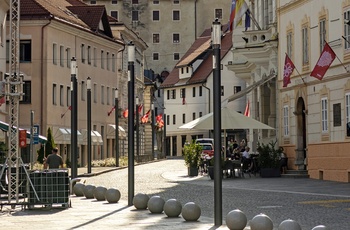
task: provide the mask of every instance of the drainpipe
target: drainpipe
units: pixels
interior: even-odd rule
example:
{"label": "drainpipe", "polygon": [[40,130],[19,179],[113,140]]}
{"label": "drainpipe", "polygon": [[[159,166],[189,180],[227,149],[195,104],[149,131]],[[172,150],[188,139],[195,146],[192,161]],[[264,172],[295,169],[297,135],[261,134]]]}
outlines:
{"label": "drainpipe", "polygon": [[[208,96],[209,97],[208,101],[208,105],[209,109],[208,107],[208,113],[212,112],[210,110],[211,105],[210,100],[211,96],[210,98],[211,94],[210,93],[210,88],[206,87],[203,82],[202,85],[202,86],[207,89],[209,93]],[[211,137],[211,133],[209,129],[208,133],[209,131],[209,137]]]}
{"label": "drainpipe", "polygon": [[41,132],[44,133],[44,127],[43,125],[44,121],[43,117],[44,117],[43,111],[44,105],[43,98],[47,98],[45,97],[44,96],[44,89],[43,85],[44,79],[44,64],[43,66],[44,60],[43,61],[44,51],[44,31],[45,27],[49,25],[51,23],[51,19],[54,17],[51,15],[50,14],[49,21],[49,22],[43,26],[42,25],[41,32],[41,62],[40,79],[41,77],[40,84],[41,93],[40,106],[41,106],[40,113],[40,122]]}
{"label": "drainpipe", "polygon": [[195,35],[195,39],[197,39],[197,0],[195,0],[194,11],[194,17],[195,15],[194,19],[195,19],[194,25],[195,29],[194,27]]}

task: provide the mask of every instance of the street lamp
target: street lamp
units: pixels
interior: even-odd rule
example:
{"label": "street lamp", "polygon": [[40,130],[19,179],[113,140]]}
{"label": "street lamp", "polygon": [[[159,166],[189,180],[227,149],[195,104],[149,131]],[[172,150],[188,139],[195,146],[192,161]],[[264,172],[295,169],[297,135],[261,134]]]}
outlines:
{"label": "street lamp", "polygon": [[139,143],[140,145],[139,140],[139,105],[140,107],[139,102],[139,98],[140,97],[136,96],[136,118],[135,120],[136,124],[135,128],[136,126],[136,154],[139,158],[139,152],[140,154],[139,149],[140,151]]}
{"label": "street lamp", "polygon": [[221,159],[221,81],[220,68],[221,64],[220,57],[221,35],[221,23],[216,19],[212,25],[212,37],[213,59],[213,108],[214,136],[214,156],[216,160],[214,162],[214,216],[215,226],[222,226],[222,181],[221,176],[222,172],[221,167],[221,161],[218,159]]}
{"label": "street lamp", "polygon": [[154,158],[155,158],[154,152],[154,148],[155,134],[155,117],[154,104],[152,101],[151,106],[151,123],[152,133],[151,131],[152,135],[152,148],[151,152]]}
{"label": "street lamp", "polygon": [[77,105],[78,107],[77,100],[77,66],[75,57],[72,57],[71,62],[71,178],[73,179],[77,177],[77,153],[78,149],[77,142],[77,120],[78,112]]}
{"label": "street lamp", "polygon": [[115,88],[115,143],[116,141],[115,145],[116,167],[119,167],[119,107],[118,94],[118,90],[119,89]]}
{"label": "street lamp", "polygon": [[88,173],[91,173],[91,160],[92,162],[91,155],[91,79],[89,76],[87,79],[87,135],[87,149],[88,153],[87,158],[88,162]]}
{"label": "street lamp", "polygon": [[128,45],[128,109],[129,113],[128,118],[128,205],[131,206],[133,205],[134,189],[134,142],[135,144],[134,135],[134,100],[135,94],[134,96],[135,78],[134,68],[135,56],[135,46],[131,41]]}

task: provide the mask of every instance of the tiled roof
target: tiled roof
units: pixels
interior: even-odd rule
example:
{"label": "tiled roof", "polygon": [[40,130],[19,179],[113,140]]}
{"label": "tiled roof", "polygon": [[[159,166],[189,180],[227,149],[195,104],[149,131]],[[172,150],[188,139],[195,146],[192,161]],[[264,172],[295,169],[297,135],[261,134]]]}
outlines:
{"label": "tiled roof", "polygon": [[[212,52],[210,43],[211,43],[211,29],[206,29],[202,34],[193,44],[182,58],[175,67],[170,73],[161,86],[164,88],[176,86],[179,81],[179,67],[186,66],[190,66],[201,54],[206,53],[202,63],[199,65],[190,78],[187,79],[187,84],[193,84],[198,83],[205,82],[210,75],[212,71]],[[221,43],[221,50],[220,54],[222,60],[230,50],[232,46],[232,32],[226,32],[222,38]],[[226,30],[226,25],[222,28]],[[204,46],[206,48],[204,51]]]}

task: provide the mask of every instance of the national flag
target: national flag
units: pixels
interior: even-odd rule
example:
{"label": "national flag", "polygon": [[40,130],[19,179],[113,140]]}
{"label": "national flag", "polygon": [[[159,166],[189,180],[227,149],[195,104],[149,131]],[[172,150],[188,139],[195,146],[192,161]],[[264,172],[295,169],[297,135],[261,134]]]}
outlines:
{"label": "national flag", "polygon": [[61,115],[61,119],[64,117],[67,111],[73,109],[71,108],[73,107],[69,106],[66,111],[62,114]]}
{"label": "national flag", "polygon": [[244,114],[245,116],[250,117],[250,101],[248,100]]}
{"label": "national flag", "polygon": [[148,112],[141,117],[141,124],[144,124],[148,122],[148,120],[151,110],[148,111]]}
{"label": "national flag", "polygon": [[250,11],[249,9],[248,9],[245,14],[245,29],[246,31],[249,27],[250,29],[251,24]]}
{"label": "national flag", "polygon": [[290,59],[288,55],[289,54],[286,54],[285,59],[284,69],[283,78],[283,87],[287,87],[287,86],[290,82],[291,84],[290,77],[292,73],[295,68],[294,64],[293,63]]}
{"label": "national flag", "polygon": [[127,109],[123,111],[123,117],[126,118],[128,117],[128,109]]}
{"label": "national flag", "polygon": [[0,106],[6,103],[6,99],[5,96],[2,96],[0,99]]}
{"label": "national flag", "polygon": [[246,4],[245,0],[236,0],[235,15],[234,22],[233,20],[232,30],[236,28],[241,22],[242,18],[248,9],[248,5]]}
{"label": "national flag", "polygon": [[138,113],[140,114],[141,113],[143,108],[143,104],[140,104],[138,107]]}
{"label": "national flag", "polygon": [[330,66],[334,60],[336,56],[336,55],[326,41],[323,50],[319,59],[310,75],[320,80],[322,80],[323,77]]}
{"label": "national flag", "polygon": [[108,113],[108,115],[109,117],[114,110],[115,110],[115,106],[114,105]]}
{"label": "national flag", "polygon": [[230,21],[229,26],[231,32],[233,29],[233,24],[235,16],[236,10],[236,0],[232,0],[231,6]]}
{"label": "national flag", "polygon": [[156,122],[160,122],[158,121],[162,120],[163,115],[161,114],[160,114],[156,116]]}

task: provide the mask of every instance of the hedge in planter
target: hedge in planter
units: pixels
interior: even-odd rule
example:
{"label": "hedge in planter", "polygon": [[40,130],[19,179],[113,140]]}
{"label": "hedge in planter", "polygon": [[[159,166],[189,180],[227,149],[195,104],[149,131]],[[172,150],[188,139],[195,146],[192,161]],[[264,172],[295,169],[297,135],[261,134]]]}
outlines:
{"label": "hedge in planter", "polygon": [[257,150],[259,153],[258,159],[258,163],[260,168],[260,173],[261,177],[279,177],[280,175],[280,163],[281,155],[283,152],[283,148],[276,148],[277,139],[275,142],[271,140],[268,144],[260,143],[258,142]]}
{"label": "hedge in planter", "polygon": [[189,176],[197,176],[198,174],[198,168],[200,164],[201,160],[202,147],[199,143],[198,145],[193,139],[192,143],[189,144],[184,146],[183,156],[184,158],[185,164],[188,168],[188,172]]}

